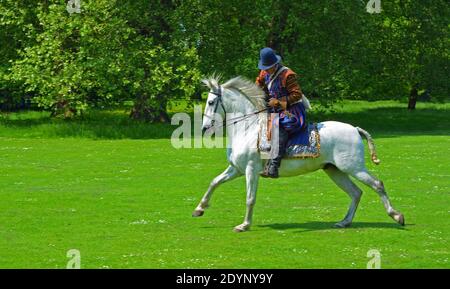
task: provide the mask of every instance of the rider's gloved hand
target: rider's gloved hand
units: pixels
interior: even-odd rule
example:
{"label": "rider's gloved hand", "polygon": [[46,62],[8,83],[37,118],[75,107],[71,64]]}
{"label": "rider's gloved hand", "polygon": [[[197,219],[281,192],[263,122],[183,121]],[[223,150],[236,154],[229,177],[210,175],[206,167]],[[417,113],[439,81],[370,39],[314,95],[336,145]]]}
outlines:
{"label": "rider's gloved hand", "polygon": [[276,107],[280,107],[284,110],[286,110],[287,104],[287,102],[285,101],[281,101],[275,98],[271,98],[269,101],[268,105],[271,107],[276,108]]}
{"label": "rider's gloved hand", "polygon": [[269,106],[275,108],[279,106],[280,102],[278,99],[274,98],[270,98],[270,99],[268,103]]}

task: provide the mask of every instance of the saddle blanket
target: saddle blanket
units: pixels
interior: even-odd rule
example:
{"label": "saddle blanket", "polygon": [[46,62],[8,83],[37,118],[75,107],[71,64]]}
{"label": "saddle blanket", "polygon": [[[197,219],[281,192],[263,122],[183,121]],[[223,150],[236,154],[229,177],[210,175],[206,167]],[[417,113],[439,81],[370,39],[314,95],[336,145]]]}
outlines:
{"label": "saddle blanket", "polygon": [[[287,148],[285,153],[284,158],[316,158],[320,156],[320,137],[317,126],[317,123],[309,123],[306,128],[290,136],[288,141]],[[268,140],[267,125],[263,123],[260,128],[258,143],[258,148],[263,158],[270,158],[271,142],[272,141]]]}

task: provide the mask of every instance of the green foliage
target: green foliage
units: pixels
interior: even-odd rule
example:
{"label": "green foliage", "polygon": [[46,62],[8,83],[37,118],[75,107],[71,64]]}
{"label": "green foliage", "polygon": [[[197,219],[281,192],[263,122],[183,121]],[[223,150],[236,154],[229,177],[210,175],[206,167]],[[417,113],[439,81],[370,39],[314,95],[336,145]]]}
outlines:
{"label": "green foliage", "polygon": [[449,7],[445,1],[432,1],[428,3],[417,1],[381,1],[383,9],[380,14],[367,14],[365,1],[296,1],[288,3],[284,1],[233,1],[185,1],[180,10],[187,15],[182,19],[185,29],[183,39],[187,38],[198,47],[202,72],[206,74],[215,71],[221,72],[227,78],[240,74],[253,78],[257,73],[256,67],[259,49],[265,46],[271,46],[283,56],[284,63],[295,70],[300,75],[300,84],[309,95],[317,98],[325,106],[343,98],[366,99],[404,99],[417,82],[421,89],[430,91],[435,99],[447,99],[450,95],[448,81],[450,57],[448,20],[450,16]]}
{"label": "green foliage", "polygon": [[255,78],[258,72],[257,65],[260,50],[264,45],[266,38],[265,24],[270,17],[270,5],[262,1],[237,0],[225,1],[205,1],[193,0],[191,1],[183,1],[177,12],[183,28],[179,33],[179,37],[188,41],[197,47],[201,62],[200,67],[204,74],[220,73],[227,78],[239,75]]}
{"label": "green foliage", "polygon": [[[168,100],[189,96],[193,93],[200,77],[196,67],[198,61],[195,48],[177,43],[170,43],[159,41],[153,36],[160,33],[159,27],[150,21],[141,24],[141,19],[152,19],[152,13],[164,8],[144,1],[102,1],[82,1],[82,12],[70,14],[66,11],[65,1],[58,1],[47,6],[38,6],[37,13],[41,32],[36,35],[36,44],[24,48],[12,68],[11,78],[17,82],[22,83],[25,91],[33,94],[38,105],[47,108],[52,108],[58,115],[60,111],[67,116],[71,116],[73,112],[83,111],[92,106],[116,103],[131,99],[137,102],[145,102],[146,109],[157,114],[164,110]],[[159,11],[163,14],[168,11]]]}
{"label": "green foliage", "polygon": [[14,61],[20,57],[19,51],[33,44],[35,41],[32,27],[38,22],[36,15],[36,1],[30,0],[19,1],[9,0],[0,1],[0,108],[10,109],[16,107],[18,103],[26,97],[20,85],[14,82],[11,78],[10,70]]}
{"label": "green foliage", "polygon": [[381,1],[382,13],[367,14],[365,1],[299,1],[289,2],[277,0],[256,1],[244,0],[218,1],[214,0],[162,1],[130,0],[81,0],[81,13],[69,14],[66,8],[67,0],[39,1],[23,1],[5,0],[0,2],[0,104],[19,102],[25,98],[30,98],[41,107],[52,110],[57,115],[71,116],[89,108],[132,101],[134,105],[131,112],[131,117],[153,121],[168,121],[167,109],[171,100],[199,98],[201,88],[199,80],[203,74],[221,73],[226,79],[240,74],[254,79],[258,72],[257,65],[259,49],[269,45],[281,54],[285,63],[299,74],[301,87],[309,96],[320,101],[325,107],[343,98],[362,99],[405,99],[414,87],[431,94],[433,100],[448,100],[450,93],[448,78],[450,74],[450,7],[446,0],[418,1],[407,0]]}
{"label": "green foliage", "polygon": [[384,92],[380,97],[388,98],[403,97],[409,94],[412,88],[416,85],[421,89],[428,89],[436,100],[448,100],[450,93],[450,86],[448,80],[450,73],[450,28],[449,24],[450,8],[447,1],[432,1],[428,2],[418,1],[398,1],[383,1],[384,9],[378,21],[371,22],[368,27],[375,32],[372,37],[372,41],[368,44],[369,50],[366,59],[378,66],[377,73],[371,86],[371,95],[380,91]]}

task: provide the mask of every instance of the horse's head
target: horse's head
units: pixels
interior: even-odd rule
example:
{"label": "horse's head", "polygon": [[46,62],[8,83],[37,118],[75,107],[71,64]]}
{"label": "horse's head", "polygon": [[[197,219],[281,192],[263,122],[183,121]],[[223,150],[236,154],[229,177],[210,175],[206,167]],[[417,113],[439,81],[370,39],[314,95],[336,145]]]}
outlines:
{"label": "horse's head", "polygon": [[207,130],[212,128],[215,123],[220,123],[224,120],[225,116],[224,97],[224,90],[218,83],[218,79],[213,78],[203,80],[203,82],[209,89],[209,91],[204,113],[202,125],[202,129],[203,133]]}

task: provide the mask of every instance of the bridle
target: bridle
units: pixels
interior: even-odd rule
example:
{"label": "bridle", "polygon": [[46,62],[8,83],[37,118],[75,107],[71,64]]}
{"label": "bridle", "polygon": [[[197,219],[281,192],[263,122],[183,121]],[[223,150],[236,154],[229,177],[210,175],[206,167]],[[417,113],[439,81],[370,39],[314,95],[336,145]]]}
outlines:
{"label": "bridle", "polygon": [[[211,126],[206,130],[208,131],[213,128],[227,127],[228,126],[240,122],[260,113],[268,110],[268,108],[266,108],[261,110],[240,116],[233,118],[229,119],[228,118],[228,123],[226,123],[227,120],[223,120],[220,126],[215,126],[215,119],[216,118],[205,115],[207,117],[211,119]],[[220,105],[225,115],[226,111],[223,103],[222,96],[223,88],[219,85],[217,91],[212,91],[208,92],[211,93],[217,96],[215,103],[214,111],[213,115],[215,115],[218,109],[220,103]],[[248,96],[241,90],[237,88],[233,88],[235,89],[242,94],[248,98]]]}
{"label": "bridle", "polygon": [[[225,107],[224,107],[222,99],[222,92],[223,90],[221,86],[218,86],[218,91],[213,91],[209,92],[217,96],[215,105],[214,110],[214,114],[216,114],[219,104],[220,104],[222,109],[225,114],[226,112]],[[212,122],[212,126],[214,126],[215,119],[213,117]]]}

